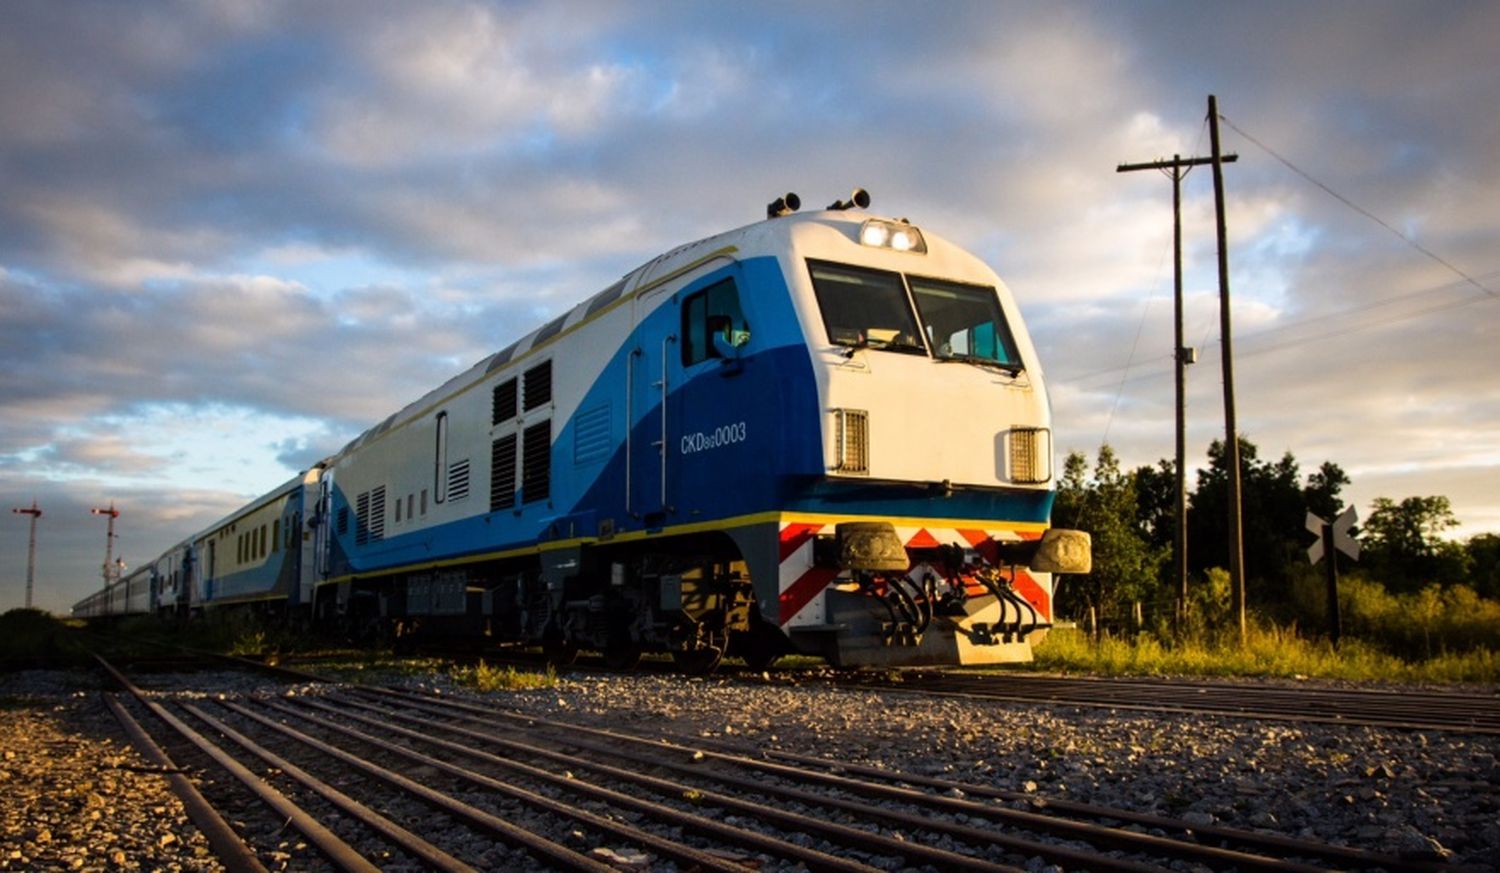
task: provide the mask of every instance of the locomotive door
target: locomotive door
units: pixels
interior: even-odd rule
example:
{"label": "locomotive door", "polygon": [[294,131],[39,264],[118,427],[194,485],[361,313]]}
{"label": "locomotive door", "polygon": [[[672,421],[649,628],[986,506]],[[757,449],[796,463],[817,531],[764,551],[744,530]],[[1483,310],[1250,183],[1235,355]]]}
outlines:
{"label": "locomotive door", "polygon": [[650,529],[662,528],[672,510],[673,436],[678,428],[674,392],[681,367],[677,362],[676,301],[663,288],[636,299],[634,316],[635,328],[627,361],[627,409],[628,435],[626,475],[627,513]]}
{"label": "locomotive door", "polygon": [[737,290],[742,279],[738,264],[706,273],[669,297],[664,289],[635,299],[635,330],[628,360],[627,419],[630,423],[627,470],[628,513],[649,529],[661,527],[680,509],[679,503],[707,493],[707,482],[691,481],[705,476],[705,464],[723,460],[710,450],[744,441],[747,432],[743,420],[735,421],[734,394],[718,375],[735,375],[741,347],[750,339]]}

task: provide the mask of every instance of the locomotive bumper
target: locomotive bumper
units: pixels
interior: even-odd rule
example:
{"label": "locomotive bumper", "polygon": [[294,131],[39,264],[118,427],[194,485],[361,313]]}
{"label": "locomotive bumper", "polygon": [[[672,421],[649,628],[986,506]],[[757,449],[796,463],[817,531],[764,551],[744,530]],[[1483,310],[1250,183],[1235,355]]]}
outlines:
{"label": "locomotive bumper", "polygon": [[[838,523],[833,531],[809,526],[782,528],[782,625],[799,651],[820,655],[838,666],[918,666],[983,664],[1031,661],[1033,647],[1051,626],[1051,573],[1088,573],[1092,546],[1085,532],[1051,529],[1030,534],[930,527],[899,529],[886,522]],[[810,549],[790,548],[789,534],[809,539]]]}
{"label": "locomotive bumper", "polygon": [[1033,646],[1045,636],[1047,626],[1040,622],[1030,629],[1012,633],[997,632],[994,628],[1005,625],[1008,611],[996,597],[982,596],[964,602],[958,615],[937,615],[918,637],[901,640],[891,638],[889,617],[885,610],[866,595],[831,588],[827,593],[830,625],[823,647],[826,656],[835,666],[856,667],[941,666],[1031,662]]}

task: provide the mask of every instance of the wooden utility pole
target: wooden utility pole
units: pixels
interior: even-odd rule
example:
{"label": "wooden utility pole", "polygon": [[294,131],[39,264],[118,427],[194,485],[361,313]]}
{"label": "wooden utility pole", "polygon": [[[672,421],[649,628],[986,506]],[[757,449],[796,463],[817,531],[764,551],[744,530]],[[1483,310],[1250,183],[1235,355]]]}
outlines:
{"label": "wooden utility pole", "polygon": [[1216,96],[1208,95],[1208,108],[1215,200],[1219,282],[1222,361],[1229,503],[1229,553],[1230,571],[1241,645],[1247,640],[1246,598],[1242,534],[1242,503],[1240,453],[1236,423],[1227,242],[1221,150]]}
{"label": "wooden utility pole", "polygon": [[[1184,346],[1184,318],[1181,210],[1181,183],[1192,167],[1211,164],[1214,159],[1210,157],[1183,158],[1175,154],[1171,160],[1117,165],[1117,173],[1154,169],[1167,172],[1173,183],[1174,301],[1175,417],[1175,512],[1174,569],[1178,592],[1176,616],[1179,634],[1183,630],[1188,601],[1185,454],[1185,368],[1196,361],[1196,349]],[[1221,157],[1223,163],[1238,160],[1235,154]]]}

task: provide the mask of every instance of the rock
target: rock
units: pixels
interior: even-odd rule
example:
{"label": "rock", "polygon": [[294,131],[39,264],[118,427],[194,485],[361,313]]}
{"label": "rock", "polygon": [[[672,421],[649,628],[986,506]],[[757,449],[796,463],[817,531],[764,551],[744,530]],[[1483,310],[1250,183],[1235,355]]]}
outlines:
{"label": "rock", "polygon": [[645,869],[651,864],[652,856],[642,851],[630,848],[617,849],[606,847],[596,847],[590,851],[589,856],[595,859],[620,869],[635,870]]}
{"label": "rock", "polygon": [[1397,838],[1397,850],[1402,860],[1417,861],[1448,861],[1453,859],[1454,853],[1442,845],[1438,840],[1411,827],[1406,827],[1401,830]]}

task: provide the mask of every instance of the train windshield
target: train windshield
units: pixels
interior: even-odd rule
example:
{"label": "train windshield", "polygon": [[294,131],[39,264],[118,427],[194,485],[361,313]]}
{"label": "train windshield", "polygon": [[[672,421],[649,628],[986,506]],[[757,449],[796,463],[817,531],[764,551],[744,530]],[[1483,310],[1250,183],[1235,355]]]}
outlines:
{"label": "train windshield", "polygon": [[810,261],[812,281],[829,339],[837,345],[874,348],[918,354],[927,353],[899,274]]}
{"label": "train windshield", "polygon": [[1014,340],[1001,312],[995,289],[921,278],[910,277],[911,294],[921,318],[927,340],[935,357],[990,364],[1017,371],[1021,365]]}
{"label": "train windshield", "polygon": [[995,288],[815,261],[808,262],[815,291],[829,339],[837,345],[931,355],[939,361],[960,361],[1017,372],[1023,368],[1012,333],[1004,317]]}

